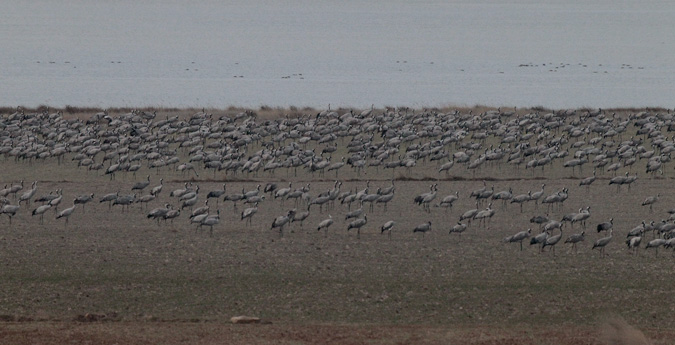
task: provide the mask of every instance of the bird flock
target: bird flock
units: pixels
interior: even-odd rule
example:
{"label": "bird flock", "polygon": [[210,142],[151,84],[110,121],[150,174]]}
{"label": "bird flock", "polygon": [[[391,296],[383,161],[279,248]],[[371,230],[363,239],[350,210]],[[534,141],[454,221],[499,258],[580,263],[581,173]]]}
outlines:
{"label": "bird flock", "polygon": [[[661,219],[655,215],[666,192],[647,195],[633,186],[647,180],[664,180],[675,145],[675,119],[668,110],[632,112],[620,115],[601,110],[490,110],[482,112],[397,108],[357,110],[324,110],[318,113],[289,115],[263,120],[253,111],[216,115],[203,110],[187,116],[162,116],[153,111],[133,111],[122,114],[94,113],[87,118],[69,117],[60,112],[27,112],[19,107],[14,113],[0,114],[0,153],[4,160],[27,169],[49,163],[87,175],[101,184],[95,191],[76,195],[38,170],[36,181],[0,181],[0,215],[8,216],[8,225],[23,211],[42,225],[62,221],[64,229],[89,209],[114,211],[151,222],[210,231],[261,226],[282,236],[312,221],[311,231],[328,236],[331,231],[343,231],[359,240],[364,233],[385,234],[391,239],[404,232],[423,239],[436,232],[461,238],[472,232],[491,231],[496,242],[518,243],[518,251],[524,251],[523,242],[555,256],[558,243],[569,244],[571,254],[587,248],[604,255],[606,247],[625,242],[628,253],[639,253],[640,245],[658,255],[658,247],[675,248],[675,208]],[[593,217],[591,210],[601,206],[611,213],[614,196],[606,196],[604,205],[578,204],[595,194],[599,183],[616,188],[616,194],[629,191],[645,200],[635,205],[633,218],[645,218],[637,226]],[[457,185],[479,182],[482,186],[469,192],[446,189],[449,180]],[[408,190],[423,185],[406,180],[430,181],[428,190]],[[506,218],[517,224],[530,223],[518,229],[501,225]],[[54,191],[40,190],[45,182],[59,185]],[[563,179],[560,189],[546,185],[554,179]],[[251,185],[240,190],[230,187],[245,182]],[[165,191],[165,180],[179,188]],[[587,232],[587,223],[596,225]],[[652,240],[643,239],[650,231]],[[517,183],[508,176],[521,178]],[[392,207],[400,211],[388,213]]]}

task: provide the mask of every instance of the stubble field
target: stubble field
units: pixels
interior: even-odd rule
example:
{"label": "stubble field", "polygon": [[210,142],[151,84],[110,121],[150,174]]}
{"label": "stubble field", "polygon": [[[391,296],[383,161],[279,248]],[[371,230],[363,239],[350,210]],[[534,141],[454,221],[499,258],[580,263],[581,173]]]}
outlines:
{"label": "stubble field", "polygon": [[[628,231],[643,221],[664,219],[673,201],[670,191],[672,170],[650,178],[643,174],[629,189],[608,184],[611,173],[600,174],[589,190],[578,186],[580,179],[593,173],[590,167],[574,174],[559,161],[533,171],[502,164],[487,164],[473,172],[458,164],[447,174],[438,172],[437,162],[423,162],[411,169],[384,170],[371,167],[358,175],[346,165],[337,175],[342,191],[363,189],[370,180],[370,192],[396,184],[395,198],[386,207],[362,205],[368,218],[359,238],[354,229],[347,231],[346,204],[311,206],[309,217],[301,225],[296,222],[284,228],[283,236],[269,225],[290,209],[306,210],[305,204],[266,195],[249,227],[239,216],[247,204],[210,200],[210,213],[220,210],[220,222],[212,230],[189,223],[187,207],[173,222],[157,222],[146,217],[150,210],[165,204],[180,205],[169,193],[189,182],[200,187],[200,207],[208,191],[221,189],[225,182],[228,194],[276,181],[280,187],[309,185],[312,196],[333,188],[336,174],[282,171],[232,175],[198,168],[199,176],[178,173],[171,166],[118,175],[113,181],[101,171],[88,171],[67,160],[61,165],[54,159],[28,162],[1,158],[3,184],[38,182],[38,195],[63,188],[64,200],[58,210],[70,207],[76,195],[95,193],[95,201],[76,207],[67,224],[48,209],[43,223],[30,213],[38,204],[23,204],[15,217],[0,217],[0,318],[0,337],[6,344],[84,342],[94,339],[98,343],[298,343],[601,344],[603,323],[618,317],[643,330],[655,344],[667,344],[672,336],[674,306],[672,295],[674,263],[670,248],[630,255],[624,243]],[[545,183],[545,196],[569,187],[569,197],[559,208],[527,202],[521,211],[517,205],[493,200],[494,215],[484,225],[473,220],[462,235],[447,233],[465,211],[477,207],[471,192],[485,185],[496,192],[512,188],[514,195],[538,191]],[[527,239],[521,252],[517,243],[502,243],[502,238],[530,228],[538,235],[539,226],[528,221],[537,214],[557,220],[588,205],[593,209],[586,228],[586,238],[575,253],[562,241],[582,229],[580,224],[563,226],[563,238],[553,251],[542,252]],[[131,186],[149,174],[152,188],[164,179],[163,191],[146,207],[134,203],[127,211],[98,202],[98,198],[110,192],[131,193]],[[592,242],[608,234],[596,232],[595,225],[613,218],[615,235],[602,257]],[[412,200],[437,182],[438,196],[427,213]],[[229,318],[240,314],[263,318],[260,325],[229,325]],[[460,197],[451,208],[434,207],[443,197],[458,192]],[[645,197],[661,193],[653,211],[640,205]],[[331,215],[335,222],[326,232],[317,230],[317,224]],[[390,220],[396,221],[390,237],[380,232],[381,225]],[[424,235],[411,230],[430,220],[433,229]],[[653,239],[650,232],[643,242]],[[476,208],[485,209],[489,201]]]}

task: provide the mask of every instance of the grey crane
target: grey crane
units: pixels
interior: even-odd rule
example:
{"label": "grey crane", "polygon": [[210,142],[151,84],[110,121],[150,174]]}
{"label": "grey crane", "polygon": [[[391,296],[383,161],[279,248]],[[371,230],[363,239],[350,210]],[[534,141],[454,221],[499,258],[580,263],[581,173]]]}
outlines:
{"label": "grey crane", "polygon": [[[476,207],[475,209],[472,209],[465,212],[460,216],[459,221],[461,221],[465,219],[468,219],[469,223],[473,218],[479,211]],[[476,206],[478,206],[477,203]]]}
{"label": "grey crane", "polygon": [[637,254],[639,249],[640,244],[642,240],[642,236],[634,236],[627,239],[626,242],[628,249],[633,253]]}
{"label": "grey crane", "polygon": [[219,224],[220,220],[220,212],[218,209],[217,212],[215,216],[210,215],[203,220],[201,222],[199,226],[199,227],[204,226],[209,226],[210,230],[210,235],[212,238],[213,234],[213,226]]}
{"label": "grey crane", "polygon": [[281,236],[283,236],[283,228],[290,220],[295,212],[291,209],[286,215],[280,216],[276,218],[273,222],[271,226],[271,229],[279,228],[280,237]]}
{"label": "grey crane", "polygon": [[150,175],[147,175],[147,180],[145,181],[138,182],[133,185],[131,189],[132,191],[137,190],[141,191],[150,185]]}
{"label": "grey crane", "polygon": [[532,245],[543,244],[548,237],[549,237],[549,233],[546,230],[542,229],[541,233],[535,236],[530,239],[530,245]]}
{"label": "grey crane", "polygon": [[216,200],[218,206],[219,199],[226,193],[226,184],[222,184],[222,189],[212,190],[207,194],[207,199],[213,198],[217,199]]}
{"label": "grey crane", "polygon": [[322,221],[318,224],[317,231],[320,231],[322,228],[327,234],[327,230],[333,223],[333,219],[331,215],[329,215],[329,218]]}
{"label": "grey crane", "polygon": [[115,193],[110,193],[105,195],[99,199],[99,200],[100,203],[104,202],[108,202],[109,208],[110,209],[112,205],[112,202],[116,200],[117,199],[119,195],[119,191]]}
{"label": "grey crane", "polygon": [[173,223],[173,219],[178,217],[179,215],[180,217],[180,209],[170,209],[163,217],[166,223],[166,220],[171,220],[171,223]]}
{"label": "grey crane", "polygon": [[281,203],[283,206],[283,201],[285,196],[289,193],[291,192],[292,184],[292,182],[289,182],[289,186],[286,188],[281,188],[276,191],[274,195],[274,199],[281,198]]}
{"label": "grey crane", "polygon": [[592,183],[595,182],[596,178],[596,169],[593,170],[593,175],[589,177],[585,178],[580,181],[579,186],[585,186],[587,191],[589,190]]}
{"label": "grey crane", "polygon": [[231,201],[233,202],[233,206],[236,210],[237,206],[237,202],[242,201],[240,200],[245,200],[245,197],[243,193],[233,193],[235,194],[226,195],[223,200],[226,201]]}
{"label": "grey crane", "polygon": [[531,193],[529,201],[534,200],[535,202],[535,208],[536,208],[538,204],[538,200],[541,199],[545,192],[544,190],[546,185],[547,184],[542,184],[541,189],[542,190],[532,193]]}
{"label": "grey crane", "polygon": [[75,204],[81,204],[82,206],[83,212],[84,210],[86,202],[87,203],[94,199],[94,193],[92,193],[90,194],[80,195],[76,197],[75,202]]}
{"label": "grey crane", "polygon": [[46,204],[38,207],[32,211],[32,216],[40,215],[40,221],[41,225],[43,223],[44,213],[46,213],[49,208],[50,210],[51,206],[52,205]]}
{"label": "grey crane", "polygon": [[609,244],[612,238],[613,233],[613,229],[610,229],[609,236],[601,238],[595,241],[594,245],[593,245],[592,249],[599,248],[600,252],[600,255],[603,256],[605,247]]}
{"label": "grey crane", "polygon": [[424,237],[426,232],[431,231],[431,221],[428,221],[428,222],[417,225],[413,230],[413,233],[420,232],[423,234],[423,238]]}
{"label": "grey crane", "polygon": [[160,184],[152,188],[150,192],[151,195],[156,196],[162,191],[163,187],[163,178],[160,178]]}
{"label": "grey crane", "polygon": [[198,199],[198,195],[195,194],[192,198],[184,200],[181,205],[181,209],[184,209],[188,207],[191,209],[197,203]]}
{"label": "grey crane", "polygon": [[523,240],[524,240],[530,237],[531,235],[532,230],[530,229],[525,230],[527,231],[521,231],[511,236],[504,238],[503,242],[506,243],[513,243],[517,242],[520,243],[520,251],[524,250],[523,249],[522,244]]}
{"label": "grey crane", "polygon": [[578,250],[577,243],[582,242],[584,241],[585,237],[585,231],[580,232],[582,233],[573,234],[568,237],[565,241],[565,243],[569,243],[573,244],[571,250],[574,251]]}
{"label": "grey crane", "polygon": [[291,220],[291,223],[296,222],[300,222],[300,223],[301,229],[305,220],[309,217],[310,213],[309,211],[297,212],[297,209]]}
{"label": "grey crane", "polygon": [[585,229],[585,222],[590,216],[590,206],[589,206],[584,209],[583,209],[577,214],[572,218],[571,223],[573,227],[574,223],[581,222],[583,228]]}
{"label": "grey crane", "polygon": [[362,213],[363,215],[363,209],[362,207],[358,209],[353,211],[348,212],[345,216],[345,220],[347,220],[353,218],[358,218]]}
{"label": "grey crane", "polygon": [[116,198],[112,203],[112,206],[119,205],[121,204],[123,212],[126,205],[127,209],[131,203],[132,204],[136,198],[136,194],[133,194],[129,195],[121,195]]}
{"label": "grey crane", "polygon": [[59,189],[58,194],[59,194],[58,197],[55,198],[49,201],[48,204],[54,208],[55,212],[55,214],[58,210],[58,205],[62,202],[63,198],[63,193],[62,189]]}
{"label": "grey crane", "polygon": [[194,209],[192,211],[190,215],[190,218],[194,217],[198,215],[208,213],[210,209],[210,208],[208,204],[209,199],[205,200],[204,206]]}
{"label": "grey crane", "polygon": [[382,195],[376,200],[376,203],[382,203],[384,207],[383,208],[386,213],[387,209],[387,204],[392,200],[393,200],[395,193],[393,190],[391,193]]}
{"label": "grey crane", "polygon": [[65,222],[64,226],[67,226],[70,215],[71,216],[75,209],[76,205],[76,200],[78,199],[73,199],[73,206],[70,207],[65,209],[58,213],[58,214],[55,219],[65,218]]}
{"label": "grey crane", "polygon": [[511,199],[510,203],[516,203],[520,205],[520,210],[522,214],[523,211],[523,203],[527,202],[527,201],[531,200],[531,195],[533,194],[529,190],[527,194],[522,194],[515,196]]}
{"label": "grey crane", "polygon": [[391,232],[396,223],[395,221],[391,220],[383,224],[381,228],[381,233],[382,235],[385,231],[388,232],[388,237],[391,238]]}
{"label": "grey crane", "polygon": [[364,215],[364,218],[357,219],[349,223],[347,230],[353,229],[353,228],[357,229],[357,238],[360,238],[360,232],[361,228],[367,224],[367,215]]}
{"label": "grey crane", "polygon": [[146,205],[147,206],[151,201],[155,200],[156,196],[151,194],[146,194],[148,195],[144,195],[135,200],[135,203],[140,203],[141,209],[142,210],[143,209],[143,205]]}
{"label": "grey crane", "polygon": [[550,221],[548,217],[549,216],[538,215],[531,218],[529,219],[530,223],[538,224],[540,228],[546,223]]}
{"label": "grey crane", "polygon": [[459,222],[456,222],[458,223],[454,225],[450,228],[449,233],[450,234],[455,233],[459,234],[460,242],[461,240],[461,234],[466,231],[467,227],[467,224]]}
{"label": "grey crane", "polygon": [[544,251],[545,247],[549,246],[553,252],[554,257],[555,255],[555,245],[561,240],[563,233],[562,226],[560,229],[559,228],[560,232],[558,235],[551,236],[546,239],[542,244],[542,249],[541,247],[542,252]]}
{"label": "grey crane", "polygon": [[192,199],[198,195],[200,188],[198,184],[194,190],[190,190],[185,193],[181,196],[179,197],[179,201],[184,201],[190,199]]}
{"label": "grey crane", "polygon": [[257,204],[256,202],[254,207],[247,208],[241,213],[241,217],[240,221],[246,219],[246,224],[248,225],[252,224],[252,219],[254,215],[258,212],[258,202]]}
{"label": "grey crane", "polygon": [[152,218],[157,221],[158,226],[159,225],[159,221],[165,217],[171,208],[171,205],[167,203],[163,206],[165,207],[156,208],[152,210],[147,214],[147,218]]}
{"label": "grey crane", "polygon": [[202,221],[206,219],[209,215],[208,213],[204,213],[190,218],[190,223],[195,224],[197,224],[197,227],[195,228],[195,232],[196,231],[200,228]]}
{"label": "grey crane", "polygon": [[16,215],[16,212],[20,209],[20,205],[4,205],[0,211],[0,214],[6,214],[9,218],[10,225],[12,222],[12,217]]}
{"label": "grey crane", "polygon": [[23,201],[27,202],[29,205],[31,199],[35,194],[37,190],[37,181],[32,182],[32,188],[24,193],[19,197],[19,201],[18,203],[19,205]]}
{"label": "grey crane", "polygon": [[649,205],[650,211],[651,213],[653,210],[653,204],[654,204],[659,200],[660,194],[660,193],[655,196],[651,196],[646,198],[642,203],[642,206],[646,206]]}
{"label": "grey crane", "polygon": [[657,239],[656,239],[649,241],[645,247],[645,251],[646,250],[650,248],[655,248],[655,256],[658,256],[658,247],[662,246],[666,244],[666,240],[664,239],[659,238]]}
{"label": "grey crane", "polygon": [[607,222],[604,222],[597,225],[597,232],[606,231],[610,230],[613,226],[613,218],[609,218],[611,219]]}
{"label": "grey crane", "polygon": [[446,209],[452,207],[453,203],[459,199],[459,192],[455,192],[455,194],[453,195],[448,195],[443,198],[439,204],[439,206],[446,207]]}

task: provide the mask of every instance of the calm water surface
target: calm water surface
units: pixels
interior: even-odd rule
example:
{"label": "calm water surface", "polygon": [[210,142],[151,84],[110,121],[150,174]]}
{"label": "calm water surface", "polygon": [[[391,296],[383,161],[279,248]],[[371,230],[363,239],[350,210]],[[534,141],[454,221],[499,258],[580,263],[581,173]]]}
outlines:
{"label": "calm water surface", "polygon": [[0,105],[163,106],[227,107],[231,105],[257,107],[262,105],[277,106],[391,106],[496,105],[564,107],[662,106],[675,108],[675,4],[669,1],[400,1],[198,1],[67,1],[45,0],[14,3],[0,11]]}

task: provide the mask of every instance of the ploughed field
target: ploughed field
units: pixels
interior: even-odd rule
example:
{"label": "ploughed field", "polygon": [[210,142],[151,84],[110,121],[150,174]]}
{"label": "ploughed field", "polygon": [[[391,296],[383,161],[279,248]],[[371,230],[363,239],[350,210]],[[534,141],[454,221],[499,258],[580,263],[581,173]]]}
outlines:
{"label": "ploughed field", "polygon": [[[2,187],[24,184],[22,190],[4,195],[4,206],[20,205],[11,218],[11,209],[0,216],[0,314],[7,323],[0,328],[0,337],[20,342],[35,329],[44,342],[97,338],[107,341],[161,341],[275,343],[375,342],[446,343],[526,343],[579,344],[598,343],[600,326],[606,319],[621,318],[642,329],[657,343],[666,344],[673,321],[673,249],[655,241],[656,248],[644,249],[652,239],[670,239],[668,211],[673,207],[670,116],[666,111],[574,111],[519,110],[514,114],[496,110],[373,110],[369,112],[326,111],[286,116],[234,111],[160,111],[152,113],[2,114],[0,124]],[[591,206],[586,221],[563,222],[561,241],[543,249],[529,242],[542,228],[529,220],[537,215],[557,220]],[[150,201],[121,206],[98,201],[107,193],[135,194],[138,201],[161,183],[163,188]],[[643,222],[663,228],[644,232],[636,253],[626,247],[627,234]],[[253,315],[273,324],[242,328],[224,324],[234,315]],[[41,216],[31,213],[44,203],[35,200],[51,193],[64,199]],[[260,184],[260,201],[250,223],[240,217]],[[308,210],[308,218],[272,229],[273,222],[295,209],[295,217]],[[210,224],[191,221],[190,213],[208,201]],[[170,193],[187,188],[197,193],[195,206],[189,206]],[[182,212],[173,219],[147,217],[154,211],[167,205]],[[597,232],[597,224],[612,221],[611,239],[601,252],[593,243],[610,235],[610,231]],[[69,216],[55,217],[73,205],[73,199],[94,193],[94,200],[76,205]],[[106,169],[127,162],[142,165],[136,173],[121,169],[107,175]],[[306,189],[298,199],[276,196],[282,188]],[[529,228],[532,234],[522,244],[503,240]],[[583,230],[586,234],[575,250],[564,240]],[[492,198],[500,192],[509,191],[523,203]],[[638,176],[631,184],[611,183],[612,177]],[[470,210],[489,211],[476,218],[459,219]],[[235,203],[224,198],[249,191],[249,197]],[[118,321],[83,327],[71,321]],[[578,184],[595,172],[596,180],[587,187]],[[317,232],[318,224],[331,217],[333,224]],[[441,201],[448,195],[458,195],[451,207]],[[362,208],[362,215],[345,220],[348,212]],[[219,198],[207,198],[208,192],[221,190],[226,189]],[[61,158],[41,153],[54,152],[64,143]],[[384,223],[394,220],[390,234],[381,230]],[[146,181],[151,181],[144,189],[131,190],[136,183]],[[467,224],[464,232],[449,232],[457,224]],[[297,167],[283,167],[291,157],[298,160]],[[363,218],[359,232],[348,224]],[[37,181],[35,195],[21,198],[31,190],[33,181]],[[392,200],[379,199],[393,186]],[[649,197],[656,197],[651,209],[642,203]],[[344,167],[327,170],[344,157]],[[268,183],[276,183],[275,191],[263,192]],[[455,160],[447,171],[439,171],[445,163]],[[551,240],[561,232],[551,225]],[[321,204],[320,194],[327,192],[329,200]],[[568,166],[577,156],[581,166]],[[621,165],[614,171],[606,171],[615,162]],[[481,190],[485,199],[470,196]],[[177,169],[188,162],[194,169]],[[539,200],[526,200],[543,191]],[[550,196],[560,202],[543,203]],[[428,192],[419,204],[413,200]],[[459,151],[470,157],[464,163]],[[180,331],[186,338],[170,335]]]}

